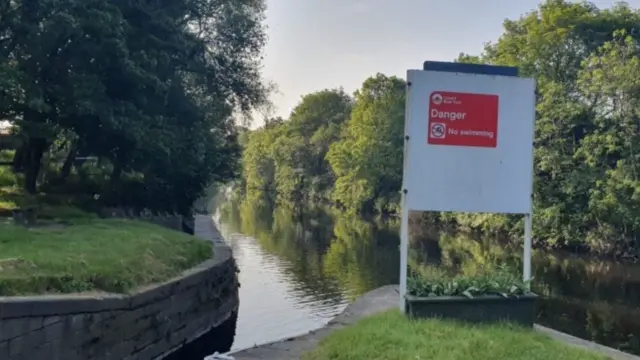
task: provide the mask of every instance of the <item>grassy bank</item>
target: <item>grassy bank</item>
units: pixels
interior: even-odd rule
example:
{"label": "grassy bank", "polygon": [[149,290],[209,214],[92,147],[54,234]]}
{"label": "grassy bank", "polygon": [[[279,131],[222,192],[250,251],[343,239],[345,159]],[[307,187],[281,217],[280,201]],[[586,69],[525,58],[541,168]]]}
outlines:
{"label": "grassy bank", "polygon": [[460,360],[484,360],[488,359],[499,360],[603,360],[607,358],[579,349],[568,346],[533,331],[506,325],[494,326],[473,326],[456,323],[431,320],[425,321],[410,321],[397,311],[390,311],[365,319],[350,327],[336,331],[323,340],[316,350],[303,356],[303,360],[365,360],[374,359],[397,360],[415,359]]}
{"label": "grassy bank", "polygon": [[64,223],[52,222],[29,228],[12,224],[6,219],[0,219],[0,253],[0,296],[31,294],[84,292],[89,291],[114,292],[125,292],[140,286],[169,279],[183,271],[200,263],[211,257],[211,243],[186,234],[141,221],[118,219],[101,219],[68,210]]}
{"label": "grassy bank", "polygon": [[[211,243],[180,232],[142,221],[119,219],[102,219],[73,206],[75,200],[87,194],[49,193],[27,194],[20,186],[20,176],[13,173],[10,166],[0,166],[0,296],[54,293],[97,292],[110,292],[123,293],[147,284],[164,281],[210,258],[212,253]],[[12,152],[0,150],[0,161],[12,160]]]}

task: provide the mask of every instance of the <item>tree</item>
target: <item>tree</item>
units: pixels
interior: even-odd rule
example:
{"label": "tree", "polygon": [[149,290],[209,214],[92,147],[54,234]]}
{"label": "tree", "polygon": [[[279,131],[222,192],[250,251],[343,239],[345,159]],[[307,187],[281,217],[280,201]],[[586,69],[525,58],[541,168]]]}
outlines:
{"label": "tree", "polygon": [[351,112],[352,100],[342,89],[328,89],[305,95],[294,109],[287,121],[279,118],[266,120],[264,128],[253,131],[245,144],[243,156],[243,178],[246,192],[250,198],[275,201],[295,207],[311,202],[316,203],[328,200],[333,183],[333,174],[325,158],[331,143],[337,140],[342,126],[348,118]]}
{"label": "tree", "polygon": [[[633,148],[633,128],[634,90],[632,81],[638,54],[633,51],[633,43],[638,37],[637,29],[640,24],[640,14],[623,3],[603,11],[590,4],[556,0],[547,0],[536,9],[517,20],[507,20],[504,24],[505,32],[497,42],[489,44],[479,59],[488,63],[517,66],[525,76],[535,76],[538,84],[537,94],[538,98],[535,141],[534,228],[539,243],[555,246],[586,246],[593,251],[629,253],[629,241],[635,243],[637,235],[635,203],[633,178],[623,174],[635,161],[631,153],[620,150]],[[455,216],[457,222],[471,227],[519,233],[521,227],[516,217],[465,215]],[[610,113],[611,104],[625,104],[626,115]]]}
{"label": "tree", "polygon": [[[25,190],[35,194],[43,156],[55,142],[55,151],[66,150],[59,180],[68,179],[76,154],[80,150],[105,160],[110,172],[107,199],[118,202],[127,200],[132,193],[141,197],[141,205],[186,212],[212,181],[226,181],[237,176],[239,155],[238,136],[234,116],[266,103],[268,88],[261,80],[259,69],[260,53],[266,40],[263,24],[265,5],[263,0],[189,0],[145,2],[86,0],[13,0],[0,4],[0,117],[13,121],[24,140],[14,157],[14,170],[25,172]],[[122,191],[135,178],[135,190]]]}
{"label": "tree", "polygon": [[391,211],[398,198],[401,184],[404,135],[405,82],[398,78],[378,74],[364,81],[361,89],[356,92],[354,109],[339,141],[332,144],[328,153],[327,158],[337,178],[332,198],[350,211],[373,210],[374,206],[380,211]]}
{"label": "tree", "polygon": [[638,175],[638,163],[640,159],[640,78],[640,60],[638,56],[639,43],[623,30],[619,30],[612,41],[607,43],[589,57],[585,62],[578,81],[585,104],[594,109],[593,120],[594,129],[585,135],[580,147],[574,155],[581,177],[572,179],[576,184],[576,190],[584,190],[588,197],[585,211],[582,219],[587,229],[586,241],[589,246],[603,252],[629,252],[640,245],[640,179]]}
{"label": "tree", "polygon": [[304,96],[299,104],[294,108],[290,117],[290,126],[294,133],[300,136],[298,146],[302,148],[305,153],[299,161],[296,172],[302,177],[301,187],[298,192],[307,192],[310,199],[315,202],[329,197],[329,193],[334,181],[334,176],[326,159],[330,144],[338,140],[342,125],[348,120],[353,106],[351,97],[341,89],[325,90],[310,94]]}

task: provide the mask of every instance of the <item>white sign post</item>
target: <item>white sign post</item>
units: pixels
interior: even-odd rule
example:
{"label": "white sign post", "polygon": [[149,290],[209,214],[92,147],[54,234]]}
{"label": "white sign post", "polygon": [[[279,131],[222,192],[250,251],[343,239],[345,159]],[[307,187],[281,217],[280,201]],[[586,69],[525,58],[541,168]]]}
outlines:
{"label": "white sign post", "polygon": [[424,70],[408,70],[407,75],[407,89],[405,123],[405,136],[401,214],[400,308],[404,311],[408,268],[408,220],[410,211],[505,213],[525,215],[523,276],[525,280],[531,279],[531,255],[534,121],[535,113],[535,80],[503,73],[511,68],[449,63],[426,63]]}

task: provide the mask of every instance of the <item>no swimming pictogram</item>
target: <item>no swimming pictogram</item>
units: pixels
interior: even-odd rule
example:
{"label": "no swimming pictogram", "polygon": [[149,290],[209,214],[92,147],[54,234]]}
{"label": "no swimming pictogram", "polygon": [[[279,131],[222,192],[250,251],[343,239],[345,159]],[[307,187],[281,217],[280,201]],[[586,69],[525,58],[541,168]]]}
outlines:
{"label": "no swimming pictogram", "polygon": [[430,126],[430,137],[433,138],[438,138],[440,139],[445,137],[446,135],[446,124],[440,123],[431,123]]}

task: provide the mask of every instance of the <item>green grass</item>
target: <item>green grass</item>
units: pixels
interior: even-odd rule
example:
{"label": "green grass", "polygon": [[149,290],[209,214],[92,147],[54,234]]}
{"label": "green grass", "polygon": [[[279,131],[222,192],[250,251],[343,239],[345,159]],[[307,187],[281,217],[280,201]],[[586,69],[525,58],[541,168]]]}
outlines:
{"label": "green grass", "polygon": [[[141,221],[118,219],[100,219],[74,209],[49,207],[42,215],[54,220],[43,226],[32,228],[20,227],[0,218],[0,296],[53,293],[68,293],[93,291],[123,293],[147,284],[164,281],[210,258],[212,252],[210,242],[198,239],[192,236]],[[54,223],[62,218],[67,225]]]}
{"label": "green grass", "polygon": [[363,320],[352,326],[334,332],[322,341],[316,350],[304,355],[303,360],[462,360],[551,360],[602,360],[607,358],[563,344],[533,331],[509,325],[477,326],[466,325],[459,323],[430,320],[410,321],[398,311],[389,311]]}

